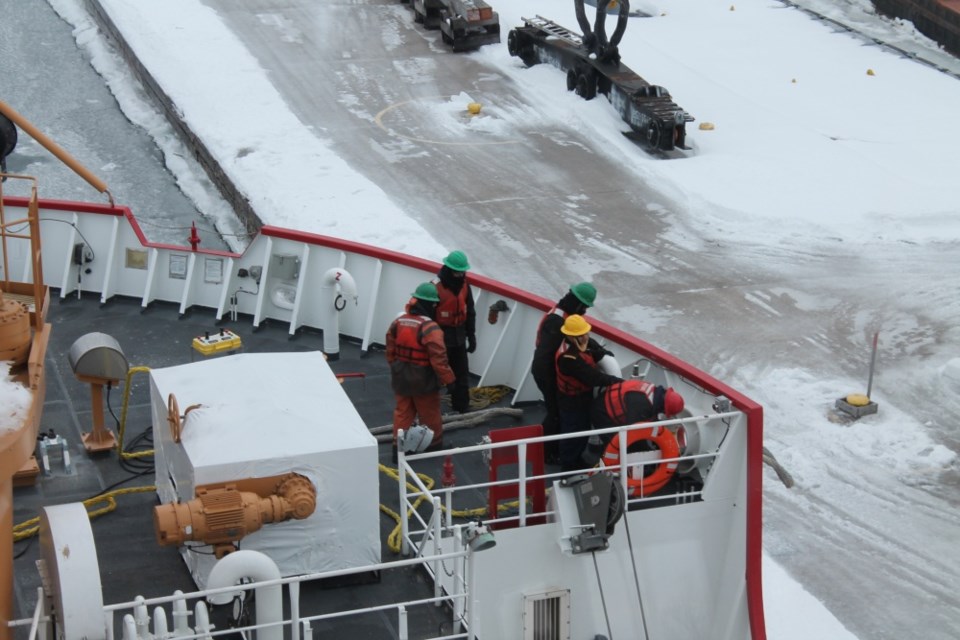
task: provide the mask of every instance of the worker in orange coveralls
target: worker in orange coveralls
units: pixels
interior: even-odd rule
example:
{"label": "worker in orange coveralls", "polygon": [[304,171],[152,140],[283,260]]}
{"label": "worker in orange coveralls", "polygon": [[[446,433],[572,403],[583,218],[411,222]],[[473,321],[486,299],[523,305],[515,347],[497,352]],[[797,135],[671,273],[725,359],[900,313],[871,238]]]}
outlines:
{"label": "worker in orange coveralls", "polygon": [[454,382],[455,376],[449,365],[442,330],[434,320],[439,299],[436,286],[431,283],[422,283],[415,290],[405,312],[392,322],[386,334],[386,358],[391,370],[391,385],[395,394],[396,404],[393,416],[393,458],[395,462],[397,453],[397,434],[400,429],[408,430],[416,419],[434,433],[428,450],[442,448],[443,431],[440,404],[440,389]]}

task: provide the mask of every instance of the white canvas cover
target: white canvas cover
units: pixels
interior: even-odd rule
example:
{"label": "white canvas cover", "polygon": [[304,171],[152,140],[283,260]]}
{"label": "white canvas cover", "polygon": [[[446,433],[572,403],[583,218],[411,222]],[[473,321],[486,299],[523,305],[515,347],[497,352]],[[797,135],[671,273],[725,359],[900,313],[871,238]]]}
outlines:
{"label": "white canvas cover", "polygon": [[[262,551],[272,558],[285,576],[361,566],[380,562],[377,444],[320,352],[227,355],[150,372],[158,496],[163,503],[193,499],[198,485],[295,472],[308,477],[317,489],[317,510],[307,519],[267,525],[240,541],[240,548]],[[203,588],[215,557],[183,548],[182,554],[199,588]],[[167,421],[168,396],[174,393],[182,415],[190,405],[199,404],[183,421],[181,443],[174,443]],[[197,550],[210,553],[209,546]]]}

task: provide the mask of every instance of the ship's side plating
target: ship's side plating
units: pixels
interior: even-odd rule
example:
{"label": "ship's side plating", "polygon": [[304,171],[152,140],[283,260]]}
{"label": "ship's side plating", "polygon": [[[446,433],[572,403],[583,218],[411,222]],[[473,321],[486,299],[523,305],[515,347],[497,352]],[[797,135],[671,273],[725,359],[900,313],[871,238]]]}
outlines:
{"label": "ship's side plating", "polygon": [[[711,441],[700,447],[718,455],[698,458],[704,483],[701,490],[665,492],[640,500],[630,499],[632,507],[616,525],[606,548],[595,552],[572,553],[569,540],[581,532],[556,515],[546,524],[496,529],[496,547],[477,555],[471,591],[483,632],[497,638],[516,637],[516,620],[533,626],[531,609],[540,600],[562,599],[567,615],[559,614],[554,620],[570,630],[570,637],[593,637],[597,634],[634,638],[706,638],[725,640],[763,637],[762,632],[751,633],[747,583],[744,572],[747,563],[745,494],[747,485],[746,458],[748,431],[744,415],[727,415],[699,421],[701,434]],[[452,579],[442,571],[437,574],[448,593],[457,591]],[[439,550],[447,554],[456,551],[455,538],[444,538]],[[553,493],[557,497],[564,489],[554,484]]]}

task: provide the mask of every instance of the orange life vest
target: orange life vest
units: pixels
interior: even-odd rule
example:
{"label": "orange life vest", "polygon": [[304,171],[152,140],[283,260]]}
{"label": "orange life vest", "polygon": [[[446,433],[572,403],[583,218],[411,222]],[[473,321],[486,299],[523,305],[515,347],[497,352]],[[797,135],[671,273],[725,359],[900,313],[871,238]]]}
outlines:
{"label": "orange life vest", "polygon": [[[589,391],[593,388],[589,386],[577,379],[560,371],[559,366],[556,366],[557,374],[557,388],[559,395],[576,396]],[[560,359],[572,346],[569,341],[565,340],[558,349],[555,358],[555,363],[558,363]],[[591,366],[597,366],[592,354],[588,351],[578,352],[578,356]]]}
{"label": "orange life vest", "polygon": [[630,392],[639,392],[646,395],[651,405],[653,407],[655,386],[648,382],[636,379],[630,379],[610,385],[604,395],[604,410],[614,425],[626,424],[626,406],[625,395]]}
{"label": "orange life vest", "polygon": [[436,322],[443,327],[453,327],[463,325],[467,318],[467,300],[468,286],[465,280],[458,293],[454,293],[440,282],[435,282],[440,300],[437,305]]}
{"label": "orange life vest", "polygon": [[427,317],[405,314],[394,320],[395,353],[398,360],[411,363],[420,366],[430,366],[429,354],[422,344],[422,335],[437,325]]}

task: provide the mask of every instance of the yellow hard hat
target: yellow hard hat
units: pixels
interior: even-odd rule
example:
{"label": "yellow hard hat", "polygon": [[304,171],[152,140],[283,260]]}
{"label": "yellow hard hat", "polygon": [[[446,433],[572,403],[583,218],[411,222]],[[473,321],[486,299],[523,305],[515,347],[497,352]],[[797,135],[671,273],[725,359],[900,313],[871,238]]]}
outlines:
{"label": "yellow hard hat", "polygon": [[581,315],[574,314],[567,317],[561,329],[562,333],[569,336],[581,336],[590,332],[592,327]]}

